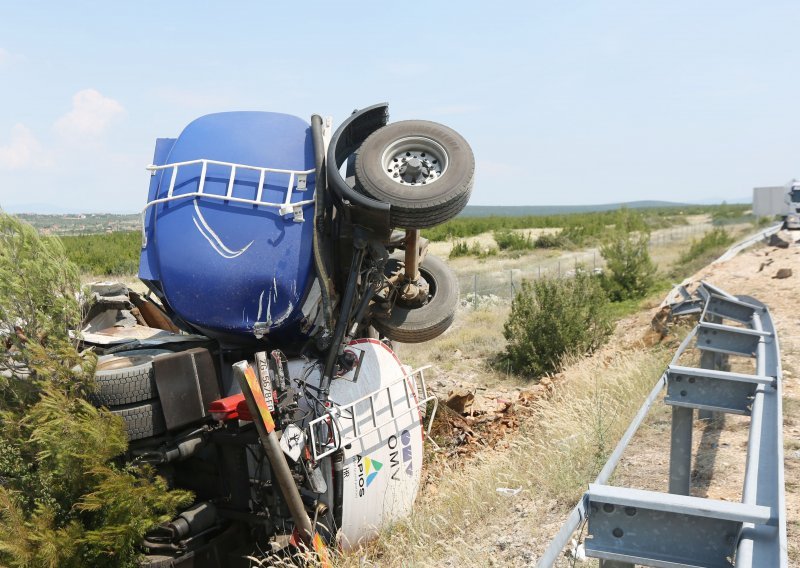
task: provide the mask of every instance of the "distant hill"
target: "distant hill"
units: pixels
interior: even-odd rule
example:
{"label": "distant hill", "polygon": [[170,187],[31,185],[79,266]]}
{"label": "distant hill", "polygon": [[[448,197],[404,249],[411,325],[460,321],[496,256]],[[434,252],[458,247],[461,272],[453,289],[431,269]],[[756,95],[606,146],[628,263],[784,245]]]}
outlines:
{"label": "distant hill", "polygon": [[619,209],[623,207],[634,209],[673,207],[687,207],[692,204],[652,200],[618,203],[583,205],[525,206],[474,206],[468,205],[459,216],[464,217],[477,217],[496,216],[500,217],[517,216],[537,216],[576,213],[595,212]]}

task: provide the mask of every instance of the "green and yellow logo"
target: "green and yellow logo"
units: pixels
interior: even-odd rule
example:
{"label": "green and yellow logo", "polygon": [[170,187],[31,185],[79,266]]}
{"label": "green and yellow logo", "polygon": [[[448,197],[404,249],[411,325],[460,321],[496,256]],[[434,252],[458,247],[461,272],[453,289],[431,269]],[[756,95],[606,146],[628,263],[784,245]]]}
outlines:
{"label": "green and yellow logo", "polygon": [[368,487],[372,482],[377,475],[378,471],[382,468],[383,464],[374,459],[368,458],[364,458],[365,469],[366,479],[366,486]]}
{"label": "green and yellow logo", "polygon": [[374,480],[383,466],[381,462],[370,458],[357,455],[358,495],[360,497],[364,495],[366,489]]}

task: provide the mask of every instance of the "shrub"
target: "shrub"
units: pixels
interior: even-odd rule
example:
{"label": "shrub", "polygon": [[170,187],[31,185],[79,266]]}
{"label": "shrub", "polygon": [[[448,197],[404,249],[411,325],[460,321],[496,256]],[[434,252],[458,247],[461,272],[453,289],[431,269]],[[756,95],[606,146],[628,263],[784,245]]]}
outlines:
{"label": "shrub", "polygon": [[724,228],[716,228],[706,233],[701,239],[693,239],[689,249],[680,256],[679,263],[687,263],[699,258],[710,255],[714,255],[722,249],[733,243],[734,239]]}
{"label": "shrub", "polygon": [[85,274],[114,276],[136,274],[138,270],[139,256],[141,250],[142,234],[137,231],[129,231],[90,235],[70,236],[61,238],[68,258],[77,265],[80,271]]}
{"label": "shrub", "polygon": [[751,207],[749,204],[728,204],[725,201],[713,210],[712,215],[712,221],[715,226],[746,222],[752,220],[752,215],[747,214]]}
{"label": "shrub", "polygon": [[449,255],[450,260],[451,259],[470,255],[470,249],[466,241],[462,240],[455,241]]}
{"label": "shrub", "polygon": [[510,315],[504,326],[504,335],[508,342],[505,354],[510,364],[517,372],[536,377],[559,370],[563,357],[570,355],[580,355],[593,351],[605,342],[612,331],[612,325],[606,311],[608,299],[597,278],[579,270],[574,278],[566,279],[545,278],[532,281],[524,281],[521,290],[513,300]]}
{"label": "shrub", "polygon": [[631,233],[616,231],[601,248],[600,252],[606,262],[606,270],[603,275],[602,282],[604,288],[612,301],[621,301],[644,297],[654,284],[656,268],[648,252],[649,240],[649,234],[645,232]]}
{"label": "shrub", "polygon": [[535,240],[533,244],[535,248],[543,248],[547,249],[554,248],[564,248],[567,244],[566,239],[559,234],[542,234]]}
{"label": "shrub", "polygon": [[534,248],[534,242],[530,234],[525,234],[503,229],[505,230],[498,230],[493,232],[493,236],[500,250],[516,251],[525,250],[529,250]]}
{"label": "shrub", "polygon": [[450,260],[458,257],[473,256],[479,258],[484,258],[497,255],[498,250],[496,247],[490,247],[484,248],[477,242],[473,242],[472,245],[468,245],[466,241],[460,240],[456,240],[449,255]]}
{"label": "shrub", "polygon": [[67,332],[80,324],[81,312],[77,298],[80,287],[77,268],[67,258],[59,239],[40,238],[32,227],[0,212],[0,566],[23,567],[134,566],[137,543],[150,526],[172,517],[177,507],[192,502],[190,493],[171,490],[148,469],[121,464],[117,458],[127,450],[127,440],[121,419],[104,409],[96,408],[80,397],[91,390],[96,357],[90,352],[77,352],[77,343]]}

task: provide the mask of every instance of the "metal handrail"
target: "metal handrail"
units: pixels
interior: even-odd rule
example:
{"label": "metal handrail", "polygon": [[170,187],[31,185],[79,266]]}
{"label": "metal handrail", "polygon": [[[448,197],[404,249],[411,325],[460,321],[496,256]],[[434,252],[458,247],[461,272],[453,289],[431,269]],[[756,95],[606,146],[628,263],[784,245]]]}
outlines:
{"label": "metal handrail", "polygon": [[[333,405],[326,414],[309,422],[308,427],[310,433],[312,452],[315,461],[332,454],[343,447],[352,444],[394,422],[398,419],[425,406],[429,402],[435,402],[428,428],[428,436],[439,404],[436,396],[428,393],[423,371],[431,366],[425,366],[411,372],[372,392],[344,405]],[[388,397],[389,419],[379,423],[375,409],[375,402],[383,393]],[[394,409],[391,388],[403,383],[406,408],[399,412]],[[355,408],[364,401],[369,401],[369,413],[366,417],[371,423],[371,427],[365,430],[360,430],[358,424],[365,416],[359,416]],[[342,427],[341,420],[349,421],[352,435],[345,437],[340,434],[347,429]],[[332,441],[326,434],[331,431],[334,433]],[[326,443],[321,443],[321,438],[329,439]],[[409,388],[409,380],[412,380],[413,388]],[[316,432],[324,426],[324,432]],[[331,421],[334,426],[331,430]]]}
{"label": "metal handrail", "polygon": [[[208,159],[198,159],[161,165],[150,165],[145,168],[153,175],[160,171],[172,170],[169,186],[165,197],[155,198],[146,203],[141,213],[143,238],[142,247],[147,245],[145,222],[146,211],[156,205],[191,198],[200,198],[258,206],[277,208],[281,216],[293,214],[296,222],[304,222],[302,207],[314,203],[314,194],[308,199],[296,202],[291,201],[294,190],[305,191],[308,176],[315,172],[314,168],[306,170],[296,170],[262,167]],[[267,174],[278,174],[289,175],[285,200],[280,203],[263,201],[263,191]],[[204,192],[208,165],[230,167],[226,193],[222,195]],[[237,170],[246,170],[259,172],[259,181],[254,199],[233,196]],[[201,165],[197,191],[174,195],[179,167]]]}

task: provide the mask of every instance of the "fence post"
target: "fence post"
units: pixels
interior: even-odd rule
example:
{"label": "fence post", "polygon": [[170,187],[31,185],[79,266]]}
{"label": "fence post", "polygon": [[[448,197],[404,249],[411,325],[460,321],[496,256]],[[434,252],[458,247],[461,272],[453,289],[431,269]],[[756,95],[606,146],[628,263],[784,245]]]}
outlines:
{"label": "fence post", "polygon": [[513,300],[515,295],[515,291],[513,279],[513,269],[509,270],[510,281],[510,285],[511,299]]}
{"label": "fence post", "polygon": [[561,278],[561,262],[559,258],[558,263],[558,278]]}

